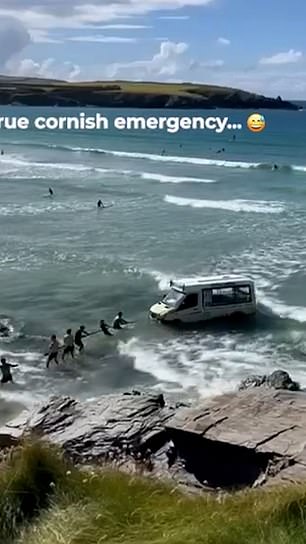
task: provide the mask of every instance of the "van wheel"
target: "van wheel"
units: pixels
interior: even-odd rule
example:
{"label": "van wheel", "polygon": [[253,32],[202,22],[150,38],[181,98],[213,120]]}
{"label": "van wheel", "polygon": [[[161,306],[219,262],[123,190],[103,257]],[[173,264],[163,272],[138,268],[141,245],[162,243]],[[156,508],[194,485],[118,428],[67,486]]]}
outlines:
{"label": "van wheel", "polygon": [[176,319],[172,321],[172,324],[176,326],[180,325],[181,324],[181,320],[177,319]]}
{"label": "van wheel", "polygon": [[241,312],[237,312],[232,315],[233,319],[237,321],[241,321],[245,318],[245,314]]}

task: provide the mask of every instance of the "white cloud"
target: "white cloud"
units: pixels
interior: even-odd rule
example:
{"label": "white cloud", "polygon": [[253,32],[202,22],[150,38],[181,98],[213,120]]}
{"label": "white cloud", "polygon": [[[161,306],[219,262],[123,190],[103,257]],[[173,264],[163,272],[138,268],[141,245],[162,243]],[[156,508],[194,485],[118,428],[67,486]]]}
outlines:
{"label": "white cloud", "polygon": [[229,46],[231,43],[232,42],[228,39],[223,37],[219,37],[217,41],[220,45]]}
{"label": "white cloud", "polygon": [[10,17],[0,18],[0,66],[2,65],[14,55],[19,53],[21,51],[28,45],[31,43],[31,38],[30,34],[24,25],[17,19]]}
{"label": "white cloud", "polygon": [[40,0],[39,3],[35,0],[27,0],[25,9],[25,0],[1,0],[0,17],[9,16],[18,17],[30,28],[42,29],[57,28],[83,28],[89,25],[97,25],[104,22],[113,21],[118,18],[144,15],[154,11],[159,11],[163,10],[168,11],[186,7],[205,6],[213,3],[217,0],[102,0],[88,0],[88,4],[85,0]]}
{"label": "white cloud", "polygon": [[36,43],[40,44],[44,43],[45,44],[60,44],[64,42],[62,41],[51,37],[47,31],[43,30],[32,29],[34,30],[30,30],[30,34],[32,43]]}
{"label": "white cloud", "polygon": [[151,29],[154,27],[149,25],[135,24],[107,24],[105,25],[101,25],[97,27],[96,28],[108,30],[134,30]]}
{"label": "white cloud", "polygon": [[116,36],[93,35],[89,35],[85,36],[78,36],[66,38],[67,41],[79,42],[96,43],[135,43],[138,41],[136,38],[132,38]]}
{"label": "white cloud", "polygon": [[181,69],[185,66],[184,54],[188,48],[188,44],[182,42],[176,43],[167,41],[161,43],[159,52],[152,57],[154,58],[147,60],[140,60],[127,63],[115,63],[108,67],[108,73],[110,78],[123,77],[136,78],[137,80],[155,77],[173,77]]}
{"label": "white cloud", "polygon": [[159,51],[151,59],[145,60],[138,60],[126,63],[115,63],[106,67],[106,73],[108,78],[126,78],[136,80],[143,80],[176,81],[192,79],[196,76],[203,77],[203,71],[206,70],[206,73],[212,70],[222,67],[224,64],[224,60],[195,61],[186,54],[189,48],[188,44],[183,42],[177,43],[166,40],[161,43]]}
{"label": "white cloud", "polygon": [[261,59],[260,58],[259,64],[264,65],[279,65],[290,64],[300,62],[303,58],[303,53],[300,51],[296,51],[293,49],[288,50],[290,51],[285,52],[281,52],[274,55],[270,57],[265,57]]}
{"label": "white cloud", "polygon": [[189,20],[190,18],[190,16],[186,15],[178,16],[172,15],[170,16],[160,16],[159,19],[166,20]]}
{"label": "white cloud", "polygon": [[9,75],[24,77],[37,77],[55,79],[71,80],[76,80],[80,74],[80,67],[68,61],[61,63],[52,58],[45,59],[40,63],[28,58],[20,60],[15,59],[7,62],[6,67],[6,73]]}

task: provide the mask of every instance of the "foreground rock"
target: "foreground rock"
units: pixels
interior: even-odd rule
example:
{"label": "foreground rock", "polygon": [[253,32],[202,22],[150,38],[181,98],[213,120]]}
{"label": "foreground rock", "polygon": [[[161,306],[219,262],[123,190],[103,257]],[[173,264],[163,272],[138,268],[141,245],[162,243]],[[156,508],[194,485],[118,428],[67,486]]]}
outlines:
{"label": "foreground rock", "polygon": [[45,438],[61,447],[74,462],[87,465],[111,461],[124,470],[133,471],[137,468],[159,478],[171,478],[176,484],[187,486],[190,490],[209,489],[233,489],[292,482],[306,481],[306,393],[272,389],[268,387],[257,387],[227,394],[205,401],[195,408],[182,406],[177,408],[167,406],[162,395],[137,394],[115,395],[105,396],[95,402],[84,403],[68,398],[55,397],[35,412],[23,416],[0,429],[0,446],[15,445],[27,432]]}
{"label": "foreground rock", "polygon": [[276,390],[283,389],[281,390],[299,391],[301,388],[299,383],[292,380],[290,376],[287,372],[281,370],[277,370],[270,375],[257,375],[251,376],[242,381],[239,387],[239,390],[243,390],[248,389],[254,387],[260,387],[264,386],[276,389]]}

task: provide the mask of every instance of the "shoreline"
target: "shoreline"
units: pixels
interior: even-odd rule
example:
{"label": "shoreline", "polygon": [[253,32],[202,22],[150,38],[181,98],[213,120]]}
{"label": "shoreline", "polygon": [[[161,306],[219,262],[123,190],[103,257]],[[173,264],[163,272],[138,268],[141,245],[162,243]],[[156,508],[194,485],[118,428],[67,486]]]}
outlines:
{"label": "shoreline", "polygon": [[16,418],[0,428],[0,448],[10,448],[22,444],[25,437],[39,437],[62,450],[75,465],[88,466],[99,466],[110,463],[115,463],[116,468],[132,474],[139,463],[153,479],[164,481],[173,480],[175,484],[189,491],[232,491],[261,486],[267,486],[284,483],[290,478],[300,482],[306,481],[306,466],[303,461],[305,435],[306,393],[286,372],[278,370],[267,376],[252,376],[242,382],[236,391],[202,400],[199,404],[179,402],[170,405],[162,394],[132,390],[126,393],[105,395],[94,401],[78,401],[70,397],[55,396],[31,411],[25,411]]}

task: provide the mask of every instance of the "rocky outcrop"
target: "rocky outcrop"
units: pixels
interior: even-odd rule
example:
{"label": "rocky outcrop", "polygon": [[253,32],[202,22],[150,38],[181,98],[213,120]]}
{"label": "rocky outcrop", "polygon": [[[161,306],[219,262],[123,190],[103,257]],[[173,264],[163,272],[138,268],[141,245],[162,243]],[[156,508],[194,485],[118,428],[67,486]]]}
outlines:
{"label": "rocky outcrop", "polygon": [[[237,489],[279,483],[306,482],[306,393],[262,386],[239,391],[206,400],[196,407],[181,405],[177,407],[168,406],[162,395],[141,394],[136,392],[129,394],[105,396],[94,402],[80,402],[68,397],[53,397],[43,406],[29,414],[25,413],[17,419],[0,429],[0,445],[6,447],[16,444],[28,433],[48,440],[62,448],[75,463],[89,465],[111,462],[123,470],[133,471],[139,469],[157,478],[171,478],[176,484],[195,490]],[[288,378],[279,373],[274,375],[276,388],[282,375],[283,385],[287,386]]]}
{"label": "rocky outcrop", "polygon": [[300,383],[293,381],[287,372],[281,370],[277,370],[270,375],[256,375],[250,376],[241,382],[238,390],[243,390],[248,389],[254,387],[260,387],[264,386],[276,389],[281,389],[295,391],[300,391]]}
{"label": "rocky outcrop", "polygon": [[69,106],[84,107],[88,106],[99,107],[141,108],[192,109],[236,108],[263,109],[281,109],[298,110],[298,106],[290,102],[284,101],[279,97],[275,99],[235,89],[206,85],[197,85],[188,83],[180,84],[137,82],[87,82],[71,83],[31,78],[8,78],[0,75],[0,105],[17,104],[35,106]]}

